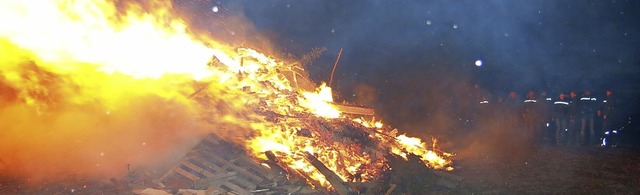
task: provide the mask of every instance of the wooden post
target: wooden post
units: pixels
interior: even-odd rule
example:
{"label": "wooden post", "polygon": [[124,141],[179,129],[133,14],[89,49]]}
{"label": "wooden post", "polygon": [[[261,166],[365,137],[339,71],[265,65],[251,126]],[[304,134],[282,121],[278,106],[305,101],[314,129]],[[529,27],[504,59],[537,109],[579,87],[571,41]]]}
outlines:
{"label": "wooden post", "polygon": [[312,154],[308,152],[303,152],[304,156],[306,160],[322,173],[329,182],[338,193],[338,194],[343,195],[347,195],[353,193],[348,187],[344,185],[344,182],[339,176],[329,169],[320,161]]}

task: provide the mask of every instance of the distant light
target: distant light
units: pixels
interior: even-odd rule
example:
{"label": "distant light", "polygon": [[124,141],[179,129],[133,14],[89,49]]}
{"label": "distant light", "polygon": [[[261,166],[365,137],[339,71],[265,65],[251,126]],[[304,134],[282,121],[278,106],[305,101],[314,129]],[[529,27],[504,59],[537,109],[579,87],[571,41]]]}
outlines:
{"label": "distant light", "polygon": [[480,60],[476,60],[475,63],[476,66],[482,66],[483,62]]}
{"label": "distant light", "polygon": [[219,10],[220,9],[216,6],[215,5],[212,9],[213,12],[218,12]]}

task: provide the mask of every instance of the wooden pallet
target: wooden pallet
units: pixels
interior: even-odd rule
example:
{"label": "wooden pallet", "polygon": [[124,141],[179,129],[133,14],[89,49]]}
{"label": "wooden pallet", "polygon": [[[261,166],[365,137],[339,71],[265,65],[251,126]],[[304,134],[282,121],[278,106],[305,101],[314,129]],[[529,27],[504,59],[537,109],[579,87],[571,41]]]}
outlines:
{"label": "wooden pallet", "polygon": [[[179,164],[172,169],[160,179],[164,183],[190,184],[192,186],[176,186],[176,187],[200,189],[221,190],[234,194],[252,194],[260,184],[261,185],[284,182],[285,177],[276,173],[265,167],[256,163],[248,157],[243,152],[227,147],[231,144],[225,143],[214,135],[209,135],[182,159]],[[182,182],[174,182],[177,180],[182,180]]]}

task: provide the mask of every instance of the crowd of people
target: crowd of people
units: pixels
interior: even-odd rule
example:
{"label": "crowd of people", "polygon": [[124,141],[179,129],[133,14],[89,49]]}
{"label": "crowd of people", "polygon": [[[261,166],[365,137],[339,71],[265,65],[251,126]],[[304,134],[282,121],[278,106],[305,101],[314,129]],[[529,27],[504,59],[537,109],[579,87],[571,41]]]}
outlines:
{"label": "crowd of people", "polygon": [[489,96],[481,97],[478,112],[479,118],[489,118],[495,123],[521,137],[529,143],[534,144],[540,144],[544,143],[562,145],[577,145],[600,146],[605,144],[607,135],[617,133],[620,123],[620,117],[617,113],[617,102],[609,89],[597,98],[589,91],[585,91],[580,94],[572,90],[567,94],[560,92],[555,97],[547,96],[546,92],[537,93],[531,89],[522,99],[515,91],[510,92],[507,98],[498,97],[493,102]]}

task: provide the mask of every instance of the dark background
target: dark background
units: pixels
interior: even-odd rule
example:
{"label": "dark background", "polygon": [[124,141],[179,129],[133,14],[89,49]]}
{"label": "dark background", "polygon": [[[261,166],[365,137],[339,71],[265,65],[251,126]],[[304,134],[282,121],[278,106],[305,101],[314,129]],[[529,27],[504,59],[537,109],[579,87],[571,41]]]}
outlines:
{"label": "dark background", "polygon": [[[523,96],[528,90],[545,91],[553,97],[562,92],[591,90],[596,97],[602,97],[606,89],[612,90],[619,100],[628,135],[638,135],[637,116],[640,74],[640,1],[608,0],[560,1],[549,0],[529,1],[522,0],[398,1],[206,1],[209,7],[199,5],[198,11],[207,12],[206,17],[239,16],[242,22],[219,20],[210,32],[222,37],[238,37],[241,30],[245,39],[266,40],[276,54],[304,55],[319,46],[327,49],[319,58],[305,66],[315,81],[328,81],[339,50],[343,50],[332,84],[337,100],[374,107],[386,123],[415,135],[424,136],[430,135],[445,136],[459,133],[471,117],[477,98],[488,95],[493,100],[507,96],[508,91],[514,91]],[[475,60],[482,60],[482,66],[475,66]],[[210,10],[216,5],[220,10],[215,13]],[[636,143],[638,139],[632,138],[629,142]]]}

